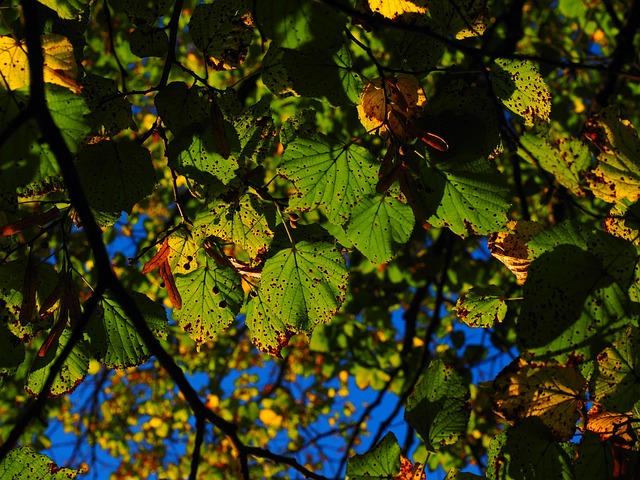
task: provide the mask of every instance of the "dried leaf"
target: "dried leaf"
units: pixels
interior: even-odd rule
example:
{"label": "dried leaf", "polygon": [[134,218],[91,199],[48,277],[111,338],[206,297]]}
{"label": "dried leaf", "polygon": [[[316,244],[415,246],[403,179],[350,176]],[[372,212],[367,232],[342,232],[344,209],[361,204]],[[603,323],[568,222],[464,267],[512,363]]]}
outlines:
{"label": "dried leaf", "polygon": [[533,259],[527,243],[533,236],[542,231],[544,227],[539,223],[531,221],[512,221],[507,225],[511,232],[498,232],[490,236],[488,243],[488,247],[492,255],[503,263],[516,277],[518,285],[524,284],[527,278],[529,266]]}
{"label": "dried leaf", "polygon": [[414,14],[418,14],[421,15],[427,13],[427,0],[416,0],[412,1],[404,0],[369,0],[369,6],[372,11],[380,14],[392,20],[401,20],[403,16]]}
{"label": "dried leaf", "polygon": [[8,236],[13,235],[33,226],[42,226],[55,220],[59,215],[59,210],[55,206],[46,212],[36,215],[14,222],[4,225],[0,230],[0,236]]}
{"label": "dried leaf", "polygon": [[182,299],[178,290],[175,283],[174,278],[169,265],[168,261],[165,260],[160,267],[160,275],[164,283],[167,290],[169,299],[174,307],[174,308],[178,310],[182,308]]}
{"label": "dried leaf", "polygon": [[635,443],[637,438],[634,427],[634,422],[637,426],[637,419],[634,419],[632,412],[624,413],[619,413],[603,411],[599,405],[594,404],[587,414],[588,421],[586,426],[587,430],[597,433],[603,441],[611,440],[618,445],[624,448],[631,448]]}
{"label": "dried leaf", "polygon": [[166,237],[158,251],[153,258],[148,261],[144,266],[142,270],[142,274],[146,274],[156,269],[161,267],[169,255],[170,251],[168,240],[168,237]]}

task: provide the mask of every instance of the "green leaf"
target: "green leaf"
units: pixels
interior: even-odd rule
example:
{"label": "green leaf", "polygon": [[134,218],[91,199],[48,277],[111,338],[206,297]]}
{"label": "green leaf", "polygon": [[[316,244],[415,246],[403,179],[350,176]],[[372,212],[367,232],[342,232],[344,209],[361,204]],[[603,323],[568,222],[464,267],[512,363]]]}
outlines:
{"label": "green leaf", "polygon": [[544,133],[537,134],[526,132],[520,138],[520,144],[518,150],[520,156],[541,167],[553,175],[558,182],[579,197],[585,196],[582,174],[591,164],[591,154],[586,146],[581,140],[567,137],[557,138],[550,141]]}
{"label": "green leaf", "polygon": [[9,329],[3,322],[0,326],[0,379],[14,374],[25,359],[25,346]]}
{"label": "green leaf", "polygon": [[525,60],[496,59],[491,68],[493,89],[497,97],[507,108],[521,119],[526,126],[532,126],[537,119],[548,122],[551,109],[551,97],[548,87],[532,62]]}
{"label": "green leaf", "polygon": [[343,40],[343,32],[347,16],[330,6],[315,2],[307,2],[303,0],[273,0],[273,1],[256,3],[254,10],[255,18],[262,32],[280,46],[286,48],[297,49],[311,45],[324,46],[328,51],[335,51]]}
{"label": "green leaf", "polygon": [[170,269],[173,274],[178,274],[189,273],[199,267],[197,259],[199,247],[189,233],[179,228],[168,237],[168,243],[170,252],[166,260],[169,264]]}
{"label": "green leaf", "polygon": [[346,233],[349,240],[370,260],[375,263],[384,263],[389,261],[397,251],[399,246],[408,241],[414,228],[415,220],[411,207],[390,195],[367,196],[359,201],[352,211],[352,215],[348,225]]}
{"label": "green leaf", "polygon": [[347,106],[359,103],[359,98],[363,88],[363,84],[359,75],[354,71],[350,51],[343,45],[334,55],[323,48],[299,50],[270,48],[268,56],[265,56],[265,71],[263,78],[266,86],[274,93],[278,95],[285,95],[294,92],[300,96],[316,98],[325,97],[332,104],[338,106]]}
{"label": "green leaf", "polygon": [[278,169],[278,173],[292,181],[298,193],[290,200],[289,211],[309,211],[321,207],[331,223],[342,224],[349,218],[352,210],[363,197],[373,193],[378,179],[372,155],[363,147],[353,144],[335,146],[329,145],[329,140],[323,137],[316,139],[298,138],[288,145]]}
{"label": "green leaf", "polygon": [[[56,376],[48,396],[55,397],[72,392],[84,379],[88,370],[90,356],[88,350],[88,346],[82,338],[74,347]],[[36,357],[32,364],[29,372],[25,389],[34,396],[39,395],[50,373],[52,365],[57,357],[68,342],[71,334],[71,329],[65,328],[60,337],[59,341],[51,346],[43,357]]]}
{"label": "green leaf", "polygon": [[599,435],[590,431],[584,431],[578,449],[578,457],[575,463],[575,478],[582,480],[613,480],[614,462],[612,450],[612,444],[609,442],[603,442]]}
{"label": "green leaf", "polygon": [[575,453],[575,445],[570,443],[559,443],[554,441],[547,428],[538,418],[531,418],[516,426],[509,428],[491,442],[496,444],[489,456],[489,464],[487,470],[487,478],[497,480],[507,478],[517,480],[526,480],[534,478],[553,480],[571,480],[575,478],[573,472],[573,460]]}
{"label": "green leaf", "polygon": [[268,156],[273,154],[273,150],[276,143],[276,128],[271,113],[269,97],[265,96],[257,103],[247,108],[238,116],[233,121],[234,127],[238,133],[242,155],[260,162],[265,160]]}
{"label": "green leaf", "polygon": [[195,46],[207,57],[212,57],[208,61],[217,65],[217,69],[226,68],[237,68],[243,63],[253,36],[254,30],[249,13],[251,9],[250,1],[244,0],[226,0],[215,2],[211,4],[200,4],[196,6],[189,22],[189,30]]}
{"label": "green leaf", "polygon": [[209,209],[199,213],[194,222],[193,233],[197,243],[202,244],[207,236],[214,236],[226,241],[232,242],[238,247],[248,253],[251,259],[255,259],[266,252],[274,235],[267,220],[264,202],[259,201],[255,195],[247,194],[241,196],[236,202],[228,203],[222,200],[218,200],[209,205]]}
{"label": "green leaf", "polygon": [[154,170],[149,151],[133,141],[124,139],[117,141],[105,140],[98,143],[86,145],[80,151],[76,164],[79,175],[90,205],[97,210],[107,212],[119,212],[123,211],[130,213],[134,205],[145,197],[151,194],[156,183]]}
{"label": "green leaf", "polygon": [[[397,50],[409,69],[418,72],[426,72],[434,68],[438,63],[444,51],[444,44],[435,38],[416,32],[404,32],[401,41],[397,43]],[[443,27],[439,22],[435,22],[430,18],[426,16],[422,16],[416,19],[415,25],[428,29],[436,34],[443,34]]]}
{"label": "green leaf", "polygon": [[455,443],[465,434],[470,414],[468,400],[470,394],[468,384],[452,367],[439,360],[434,360],[429,365],[425,373],[423,373],[414,390],[406,401],[405,419],[420,435],[425,442],[428,451],[437,451],[448,445]]}
{"label": "green leaf", "polygon": [[[135,325],[117,301],[107,293],[100,302],[98,307],[90,319],[86,332],[93,356],[110,368],[120,369],[142,364],[149,356],[149,352],[142,339],[137,332]],[[164,307],[153,301],[143,294],[129,291],[129,295],[133,298],[147,325],[157,336],[162,337],[166,336],[167,319]]]}
{"label": "green leaf", "polygon": [[604,350],[597,356],[598,366],[597,372],[592,381],[592,392],[594,401],[601,403],[606,410],[614,412],[629,412],[640,398],[640,359],[638,355],[640,344],[640,330],[636,327],[630,326],[616,337],[612,345]]}
{"label": "green leaf", "polygon": [[502,290],[498,286],[490,285],[486,287],[474,287],[466,294],[459,298],[456,304],[456,315],[466,324],[471,327],[489,328],[503,321],[507,312],[507,307]]}
{"label": "green leaf", "polygon": [[236,132],[229,123],[225,122],[227,139],[231,139],[232,145],[232,154],[226,159],[219,153],[211,126],[205,130],[198,129],[190,134],[183,134],[170,142],[167,153],[170,166],[183,175],[205,185],[218,180],[225,184],[229,184],[236,176],[236,171],[238,167],[238,160],[235,152],[239,152],[239,144]]}
{"label": "green leaf", "polygon": [[87,74],[82,81],[83,88],[81,93],[85,98],[90,111],[86,118],[88,124],[91,125],[93,132],[97,132],[102,128],[109,134],[114,135],[125,129],[130,129],[135,130],[138,128],[132,118],[132,105],[126,98],[117,96],[118,92],[116,81],[93,74]]}
{"label": "green leaf", "polygon": [[621,119],[617,108],[610,107],[603,110],[589,122],[587,135],[599,149],[597,167],[584,173],[590,188],[596,197],[611,203],[625,199],[634,201],[640,198],[640,141],[637,132],[630,121]]}
{"label": "green leaf", "polygon": [[53,10],[63,19],[69,20],[76,19],[86,12],[89,4],[89,0],[38,0],[41,4],[45,5]]}
{"label": "green leaf", "polygon": [[205,88],[194,85],[190,88],[183,82],[171,82],[164,88],[157,93],[154,99],[154,104],[164,124],[174,135],[178,135],[182,130],[195,125],[203,125],[211,122],[211,115],[210,111],[211,101]]}
{"label": "green leaf", "polygon": [[90,131],[90,127],[86,117],[90,111],[83,97],[72,92],[66,88],[56,85],[47,84],[45,89],[47,104],[54,121],[59,129],[69,149],[73,153],[77,153],[84,141],[86,136]]}
{"label": "green leaf", "polygon": [[441,27],[445,26],[450,33],[455,35],[455,39],[461,39],[480,36],[485,32],[489,11],[487,5],[487,0],[438,0],[429,2],[429,11],[434,22]]}
{"label": "green leaf", "polygon": [[129,35],[130,48],[132,53],[140,58],[153,57],[162,57],[167,54],[169,38],[165,30],[161,28],[151,28],[142,26],[133,30]]}
{"label": "green leaf", "polygon": [[280,350],[294,333],[303,332],[310,333],[316,325],[329,322],[342,304],[346,296],[347,270],[344,259],[338,250],[331,244],[322,242],[300,241],[292,247],[278,251],[275,255],[267,260],[263,268],[257,297],[252,300],[248,307],[246,323],[251,331],[254,343],[261,349],[279,356]]}
{"label": "green leaf", "polygon": [[217,265],[212,259],[207,258],[205,265],[186,275],[176,275],[175,282],[183,301],[183,306],[181,310],[174,310],[173,314],[181,327],[185,330],[198,346],[205,342],[216,339],[216,336],[226,330],[239,312],[243,302],[244,294],[241,284],[241,278],[233,268]]}
{"label": "green leaf", "polygon": [[0,480],[65,480],[75,478],[82,471],[66,468],[59,468],[50,458],[45,455],[39,454],[30,447],[25,446],[12,449],[0,463]]}
{"label": "green leaf", "polygon": [[401,466],[401,451],[394,433],[390,432],[367,453],[349,458],[347,462],[346,473],[347,480],[376,480],[391,479],[400,474]]}
{"label": "green leaf", "polygon": [[444,480],[470,480],[486,478],[487,477],[477,475],[467,472],[462,472],[456,468],[452,468],[447,474]]}

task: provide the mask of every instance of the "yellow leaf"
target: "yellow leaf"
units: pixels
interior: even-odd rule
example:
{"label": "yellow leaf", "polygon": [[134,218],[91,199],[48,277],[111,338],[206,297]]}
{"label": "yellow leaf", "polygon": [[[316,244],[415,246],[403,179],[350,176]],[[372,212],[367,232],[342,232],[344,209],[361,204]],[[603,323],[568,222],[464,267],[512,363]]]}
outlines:
{"label": "yellow leaf", "polygon": [[508,232],[501,232],[491,235],[488,242],[488,247],[492,255],[503,263],[516,277],[518,285],[524,284],[526,280],[528,272],[528,268],[532,261],[527,243],[533,236],[543,230],[543,226],[537,222],[529,221],[510,221],[507,226],[512,231]]}
{"label": "yellow leaf", "polygon": [[390,19],[395,20],[407,14],[425,14],[427,11],[427,0],[369,0],[369,5],[371,10],[380,14]]}
{"label": "yellow leaf", "polygon": [[282,425],[283,417],[271,409],[262,409],[259,413],[259,418],[262,423],[267,427],[273,427],[278,428]]}
{"label": "yellow leaf", "polygon": [[[77,81],[77,66],[73,51],[73,47],[65,37],[55,34],[41,36],[44,59],[43,73],[45,83],[53,83],[67,88],[75,93],[80,93],[81,87]],[[0,75],[2,79],[0,87],[14,90],[29,87],[29,75],[28,60],[26,44],[9,36],[0,36]]]}
{"label": "yellow leaf", "polygon": [[512,424],[527,417],[537,417],[546,425],[559,440],[567,441],[574,435],[576,422],[580,416],[580,410],[585,401],[586,382],[578,370],[571,366],[551,363],[545,364],[530,364],[519,357],[503,370],[494,381],[493,385],[496,392],[494,399],[494,410]]}
{"label": "yellow leaf", "polygon": [[593,405],[588,413],[587,430],[598,433],[603,441],[611,440],[612,442],[623,447],[630,448],[635,445],[635,436],[634,425],[638,426],[634,419],[632,412],[624,413],[618,413],[602,411],[598,405]]}

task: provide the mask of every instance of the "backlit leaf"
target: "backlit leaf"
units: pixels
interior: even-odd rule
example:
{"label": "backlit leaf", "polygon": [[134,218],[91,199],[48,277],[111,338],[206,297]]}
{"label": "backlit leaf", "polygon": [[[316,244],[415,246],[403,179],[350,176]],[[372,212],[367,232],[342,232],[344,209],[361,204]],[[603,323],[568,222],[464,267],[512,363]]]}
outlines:
{"label": "backlit leaf", "polygon": [[[97,309],[92,316],[87,327],[86,332],[92,355],[108,367],[120,369],[142,364],[149,356],[149,352],[141,337],[140,337],[132,320],[112,295],[106,294],[101,301]],[[167,319],[164,307],[150,299],[144,294],[136,292],[129,292],[141,313],[147,325],[157,336],[162,337],[166,336]]]}
{"label": "backlit leaf", "polygon": [[461,39],[480,36],[484,33],[487,25],[488,15],[487,0],[433,0],[428,3],[430,15],[437,25],[441,26],[445,26],[450,33],[454,34],[456,39]]}
{"label": "backlit leaf", "polygon": [[293,333],[303,332],[310,333],[318,325],[329,322],[344,301],[346,293],[347,271],[344,259],[338,250],[331,244],[321,242],[299,241],[293,247],[281,250],[265,262],[262,272],[257,298],[253,299],[248,309],[246,320],[256,345],[264,351],[278,355],[282,346],[282,340]]}
{"label": "backlit leaf", "polygon": [[423,14],[427,12],[428,1],[424,0],[368,0],[369,6],[373,12],[377,12],[386,17],[393,20],[402,19],[403,16],[409,14]]}
{"label": "backlit leaf", "polygon": [[634,201],[640,198],[640,140],[634,126],[627,120],[621,119],[616,108],[612,107],[603,110],[588,122],[586,136],[597,146],[600,151],[596,168],[584,173],[590,188],[595,196],[611,203],[625,199]]}
{"label": "backlit leaf", "polygon": [[118,212],[125,211],[129,213],[134,205],[152,192],[155,185],[155,173],[151,160],[149,151],[145,148],[130,140],[115,141],[105,140],[98,143],[85,145],[80,151],[76,165],[81,180],[91,206],[97,210],[109,212]]}
{"label": "backlit leaf", "polygon": [[527,277],[528,268],[534,258],[527,244],[529,240],[543,229],[543,225],[539,223],[531,221],[510,221],[507,226],[510,232],[499,232],[491,235],[488,242],[488,247],[492,255],[503,263],[516,277],[518,284],[523,285]]}
{"label": "backlit leaf", "polygon": [[597,355],[598,367],[592,384],[594,400],[602,404],[603,408],[612,412],[628,412],[640,398],[640,359],[638,355],[640,344],[640,330],[636,327],[630,326],[618,335],[612,345]]}
{"label": "backlit leaf", "polygon": [[507,312],[507,307],[502,290],[498,286],[491,285],[487,287],[474,287],[466,294],[459,298],[456,304],[456,313],[458,317],[470,327],[478,327],[487,328],[503,321]]}
{"label": "backlit leaf", "polygon": [[529,61],[521,60],[496,59],[492,67],[492,85],[497,97],[508,109],[519,117],[525,125],[532,126],[536,120],[548,122],[551,109],[551,96],[544,80],[538,72],[534,64]]}
{"label": "backlit leaf", "polygon": [[585,394],[586,382],[576,367],[552,363],[546,364],[529,364],[520,357],[502,371],[494,381],[493,386],[496,392],[493,398],[495,411],[513,424],[527,417],[537,417],[549,428],[557,439],[567,441],[574,435],[581,408],[586,400]]}
{"label": "backlit leaf", "polygon": [[39,2],[55,11],[61,18],[69,20],[78,18],[80,16],[86,11],[89,4],[89,0],[38,0]]}
{"label": "backlit leaf", "polygon": [[197,257],[199,248],[189,233],[182,230],[177,230],[171,234],[168,238],[169,253],[167,259],[170,268],[174,275],[177,274],[189,273],[198,267]]}
{"label": "backlit leaf", "polygon": [[347,236],[360,251],[374,263],[383,263],[389,261],[397,251],[399,246],[407,242],[413,230],[415,220],[411,207],[390,195],[380,195],[376,196],[368,196],[359,201],[353,209],[351,218],[347,226]]}
{"label": "backlit leaf", "polygon": [[217,335],[227,329],[239,312],[244,298],[244,293],[241,286],[241,279],[237,272],[231,268],[218,265],[211,259],[207,258],[205,265],[185,275],[176,275],[176,285],[183,299],[183,308],[179,311],[173,311],[178,323],[198,345],[215,339]]}
{"label": "backlit leaf", "polygon": [[393,433],[389,431],[382,440],[366,453],[361,455],[356,455],[350,458],[347,463],[346,476],[347,480],[379,480],[396,478],[401,470],[401,450]]}
{"label": "backlit leaf", "polygon": [[278,169],[279,174],[291,180],[297,188],[297,195],[290,200],[289,211],[307,211],[321,207],[331,223],[342,224],[347,220],[356,204],[365,196],[374,192],[377,176],[372,156],[366,149],[354,144],[330,146],[328,139],[317,139],[299,138],[288,145]]}
{"label": "backlit leaf", "polygon": [[463,436],[466,431],[470,413],[468,401],[469,397],[469,388],[467,382],[450,366],[439,360],[434,360],[429,365],[406,402],[405,419],[420,435],[425,442],[428,451],[437,451],[448,445],[455,443]]}
{"label": "backlit leaf", "polygon": [[603,410],[598,404],[594,404],[589,411],[587,415],[587,430],[598,434],[603,441],[611,441],[619,446],[631,448],[636,443],[636,434],[635,430],[638,423],[634,417],[633,412],[619,413]]}
{"label": "backlit leaf", "polygon": [[26,446],[21,446],[10,451],[0,464],[0,479],[5,480],[64,480],[76,478],[77,474],[82,471],[68,468],[60,468],[46,455],[39,454],[30,447]]}

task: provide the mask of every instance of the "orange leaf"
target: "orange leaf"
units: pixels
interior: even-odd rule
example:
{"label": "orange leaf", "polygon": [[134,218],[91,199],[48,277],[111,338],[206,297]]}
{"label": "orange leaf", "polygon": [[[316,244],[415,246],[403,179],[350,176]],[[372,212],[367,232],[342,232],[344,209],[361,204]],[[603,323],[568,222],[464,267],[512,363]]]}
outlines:
{"label": "orange leaf", "polygon": [[146,274],[156,269],[161,267],[166,260],[170,252],[168,241],[168,237],[167,236],[155,256],[151,259],[144,265],[142,270],[142,274]]}
{"label": "orange leaf", "polygon": [[164,282],[167,289],[169,299],[174,307],[178,310],[182,308],[182,300],[179,292],[177,288],[171,271],[169,265],[169,263],[165,260],[160,267],[160,275]]}
{"label": "orange leaf", "polygon": [[59,211],[56,206],[44,213],[37,215],[4,225],[0,230],[0,236],[6,236],[13,235],[20,232],[29,227],[36,226],[42,226],[56,219],[59,215]]}
{"label": "orange leaf", "polygon": [[531,238],[542,230],[543,226],[537,222],[529,221],[510,221],[507,226],[512,232],[500,232],[491,235],[488,242],[488,247],[492,255],[503,263],[516,277],[517,283],[521,285],[525,283],[528,273],[528,268],[532,261],[527,243]]}
{"label": "orange leaf", "polygon": [[598,433],[603,441],[611,440],[616,444],[624,448],[630,448],[635,445],[636,437],[633,425],[634,418],[632,412],[624,413],[619,413],[602,411],[598,405],[593,405],[587,415],[587,430]]}

